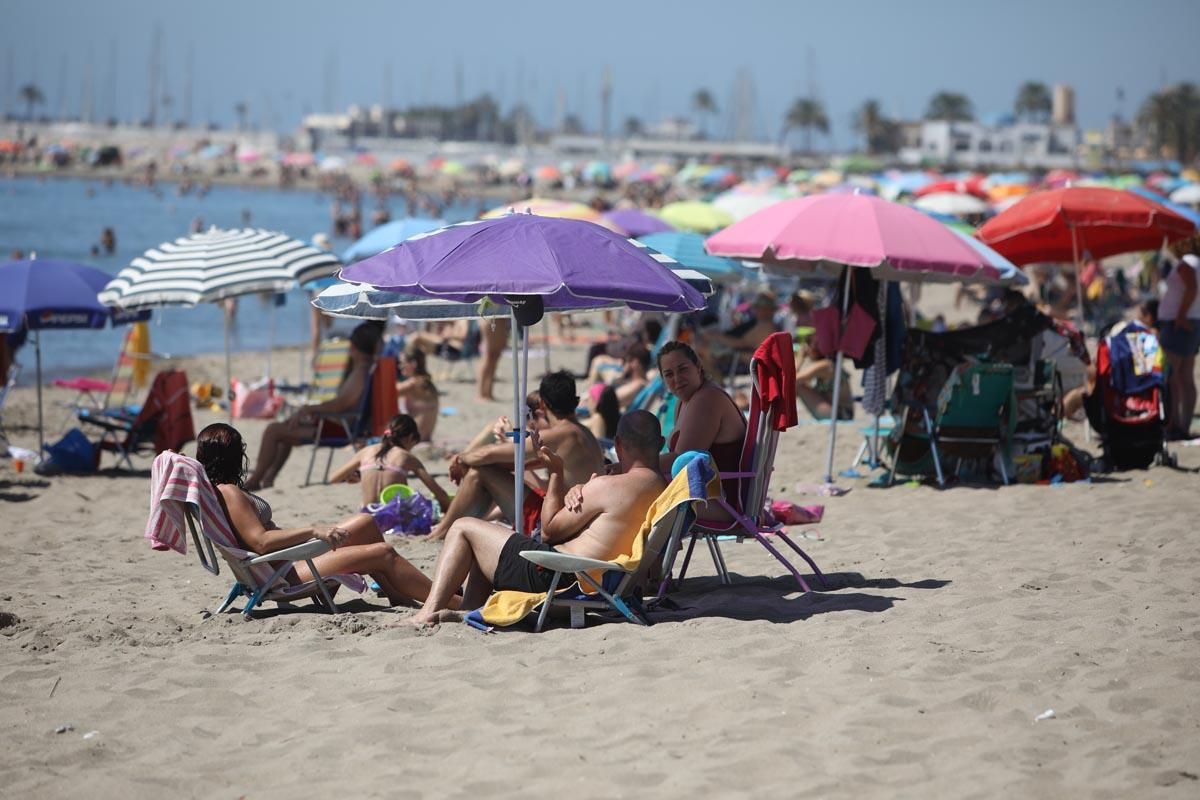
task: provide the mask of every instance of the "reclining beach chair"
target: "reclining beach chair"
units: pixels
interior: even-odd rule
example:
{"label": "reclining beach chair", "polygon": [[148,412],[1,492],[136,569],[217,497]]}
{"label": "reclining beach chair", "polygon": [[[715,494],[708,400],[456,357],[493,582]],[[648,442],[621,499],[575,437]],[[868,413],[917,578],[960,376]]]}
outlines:
{"label": "reclining beach chair", "polygon": [[145,401],[136,415],[132,417],[118,414],[111,415],[99,412],[80,413],[79,421],[103,430],[97,447],[116,453],[119,466],[124,465],[129,469],[133,468],[130,458],[134,454],[152,449],[155,454],[168,450],[177,450],[195,437],[187,375],[183,370],[165,370],[155,376]]}
{"label": "reclining beach chair", "polygon": [[649,625],[646,610],[663,599],[669,584],[670,564],[665,565],[655,593],[649,583],[653,569],[661,563],[665,553],[674,553],[695,515],[694,506],[710,502],[719,496],[719,483],[710,458],[706,456],[690,461],[673,479],[651,506],[640,529],[631,540],[629,552],[609,562],[556,552],[525,552],[520,555],[533,563],[554,571],[551,589],[544,595],[501,590],[494,593],[483,607],[467,614],[466,622],[484,630],[493,625],[507,626],[518,622],[540,606],[536,632],[543,629],[551,606],[569,608],[572,628],[584,627],[587,612],[609,610],[634,624]]}
{"label": "reclining beach chair", "polygon": [[[341,585],[359,593],[365,589],[365,581],[353,575],[321,576],[312,559],[329,551],[330,545],[317,539],[282,550],[260,555],[242,548],[229,525],[216,491],[209,482],[200,464],[191,458],[167,450],[157,456],[152,467],[151,508],[145,535],[154,550],[173,550],[185,555],[189,532],[203,568],[219,576],[218,552],[233,574],[234,584],[214,614],[222,614],[241,596],[248,598],[241,612],[246,619],[264,601],[286,604],[305,599],[332,613],[339,611],[332,597]],[[305,561],[315,578],[304,583],[288,584],[285,577],[297,561]]]}
{"label": "reclining beach chair", "polygon": [[312,381],[292,384],[281,381],[276,381],[276,390],[288,396],[284,413],[288,413],[301,406],[323,402],[335,396],[345,374],[350,358],[350,347],[348,339],[337,337],[321,340],[314,361]]}
{"label": "reclining beach chair", "polygon": [[940,487],[945,485],[946,456],[956,458],[959,470],[965,460],[988,462],[1004,447],[998,462],[1003,483],[1009,484],[1006,465],[1015,428],[1017,408],[1012,364],[962,364],[956,368],[939,393],[936,416],[931,416],[928,409],[921,405],[917,429],[909,431],[907,424],[913,409],[906,405],[888,485],[893,482],[896,474],[923,474],[923,454],[927,449]]}
{"label": "reclining beach chair", "polygon": [[735,497],[721,496],[716,503],[734,518],[730,521],[707,520],[701,515],[692,526],[690,539],[678,581],[685,577],[697,541],[703,541],[708,548],[721,583],[730,585],[731,579],[720,546],[720,541],[756,541],[789,570],[805,593],[811,590],[801,573],[771,542],[772,538],[783,541],[811,567],[820,585],[824,586],[824,576],[813,560],[787,536],[784,526],[766,518],[764,510],[780,432],[797,424],[794,364],[790,334],[778,332],[767,337],[756,351],[751,362],[751,405],[740,463],[742,471],[722,474],[722,479],[737,478],[738,491]]}
{"label": "reclining beach chair", "polygon": [[85,377],[53,381],[53,386],[75,390],[77,395],[70,405],[75,411],[77,417],[98,413],[111,417],[135,417],[140,410],[140,406],[131,404],[132,393],[146,386],[147,372],[152,360],[170,356],[148,352],[149,335],[146,322],[138,322],[127,327],[110,379],[106,381]]}
{"label": "reclining beach chair", "polygon": [[322,413],[317,415],[317,427],[313,439],[304,443],[313,445],[304,486],[312,485],[311,478],[318,450],[325,448],[329,451],[321,483],[327,483],[335,450],[365,439],[370,435],[372,389],[374,378],[374,367],[367,379],[358,408],[353,411],[338,413]]}

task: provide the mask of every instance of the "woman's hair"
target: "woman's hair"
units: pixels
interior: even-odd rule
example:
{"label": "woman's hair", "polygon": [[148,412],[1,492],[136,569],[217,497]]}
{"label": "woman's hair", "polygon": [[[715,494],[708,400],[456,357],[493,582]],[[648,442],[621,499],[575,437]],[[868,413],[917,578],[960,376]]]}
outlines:
{"label": "woman's hair", "polygon": [[612,385],[607,385],[601,392],[595,406],[595,412],[602,420],[604,424],[604,438],[611,439],[615,437],[619,421],[621,416],[619,403],[615,389]]}
{"label": "woman's hair", "polygon": [[660,349],[657,356],[656,365],[661,373],[661,362],[665,356],[675,352],[681,352],[691,363],[695,365],[700,372],[702,379],[707,379],[707,375],[696,352],[688,344],[676,340],[672,340],[664,344]]}
{"label": "woman's hair", "polygon": [[213,423],[201,430],[196,439],[196,459],[202,466],[209,481],[215,486],[222,484],[229,484],[242,488],[247,465],[246,447],[243,438],[236,429],[226,423]]}
{"label": "woman's hair", "polygon": [[413,437],[420,438],[419,430],[413,417],[407,414],[398,414],[392,418],[382,435],[380,448],[375,457],[381,461],[392,447],[402,448],[401,441]]}
{"label": "woman's hair", "polygon": [[[373,358],[379,351],[382,340],[383,326],[376,322],[363,322],[353,329],[349,340],[352,349]],[[354,360],[349,358],[342,375],[343,384],[353,370]]]}

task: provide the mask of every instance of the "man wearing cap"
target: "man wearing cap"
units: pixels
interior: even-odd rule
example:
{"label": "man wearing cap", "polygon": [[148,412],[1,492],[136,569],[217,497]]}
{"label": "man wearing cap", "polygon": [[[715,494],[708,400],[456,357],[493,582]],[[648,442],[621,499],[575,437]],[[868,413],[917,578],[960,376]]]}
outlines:
{"label": "man wearing cap", "polygon": [[[442,540],[455,521],[463,517],[484,517],[495,504],[508,519],[513,519],[515,506],[514,485],[515,452],[511,441],[481,446],[456,455],[449,464],[449,476],[459,487],[453,501],[428,538],[432,540]],[[604,457],[596,438],[577,418],[575,412],[579,402],[574,377],[565,370],[544,375],[539,385],[540,405],[550,425],[540,431],[541,441],[563,460],[563,477],[567,489],[585,482],[593,475],[604,471]],[[544,490],[527,471],[522,530],[528,535],[539,520]],[[540,456],[530,440],[525,439],[526,467],[539,466]],[[513,424],[502,416],[497,423],[497,430],[510,430]]]}

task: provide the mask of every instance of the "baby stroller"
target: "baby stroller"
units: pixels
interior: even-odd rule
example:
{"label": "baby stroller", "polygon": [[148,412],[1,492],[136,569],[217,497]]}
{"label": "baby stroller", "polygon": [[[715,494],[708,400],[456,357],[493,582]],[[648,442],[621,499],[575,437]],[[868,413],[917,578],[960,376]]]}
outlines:
{"label": "baby stroller", "polygon": [[1174,460],[1166,448],[1165,411],[1163,399],[1164,386],[1161,349],[1156,335],[1135,320],[1114,326],[1100,341],[1097,351],[1097,373],[1095,390],[1086,398],[1085,407],[1089,422],[1100,436],[1106,465],[1114,470],[1145,469],[1153,463],[1172,465]]}

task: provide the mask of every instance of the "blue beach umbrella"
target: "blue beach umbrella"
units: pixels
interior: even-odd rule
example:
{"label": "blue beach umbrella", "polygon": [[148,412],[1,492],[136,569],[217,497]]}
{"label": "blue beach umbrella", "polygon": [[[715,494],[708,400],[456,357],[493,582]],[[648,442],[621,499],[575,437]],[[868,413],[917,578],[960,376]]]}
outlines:
{"label": "blue beach umbrella", "polygon": [[716,283],[735,283],[747,277],[747,271],[737,260],[711,255],[704,250],[704,237],[698,234],[673,231],[649,234],[637,239],[649,247],[672,258],[684,267],[695,270]]}
{"label": "blue beach umbrella", "polygon": [[110,322],[115,325],[147,319],[150,311],[125,311],[100,304],[97,296],[111,279],[110,275],[88,265],[56,260],[29,259],[0,265],[0,334],[28,330],[34,332],[38,410],[39,453],[44,443],[40,339],[42,330],[85,329],[101,329]]}
{"label": "blue beach umbrella", "polygon": [[342,255],[342,261],[347,264],[376,255],[418,234],[427,233],[445,227],[447,223],[443,220],[419,217],[408,217],[386,223],[373,229],[347,248]]}

